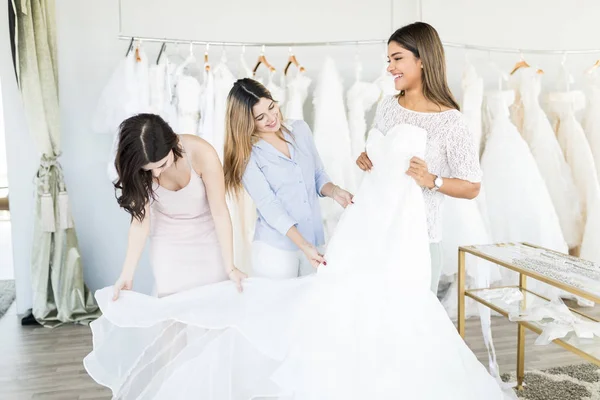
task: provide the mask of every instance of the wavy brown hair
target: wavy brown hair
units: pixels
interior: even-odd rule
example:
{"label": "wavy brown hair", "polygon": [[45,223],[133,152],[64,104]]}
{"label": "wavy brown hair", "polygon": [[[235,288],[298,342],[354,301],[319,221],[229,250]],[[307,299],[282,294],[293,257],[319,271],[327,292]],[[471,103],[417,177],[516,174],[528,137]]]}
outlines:
{"label": "wavy brown hair", "polygon": [[414,56],[421,59],[423,66],[422,78],[423,86],[423,95],[430,101],[440,106],[444,106],[453,109],[460,110],[459,106],[448,86],[447,81],[445,53],[443,46],[437,31],[431,25],[421,22],[417,22],[405,26],[394,32],[390,37],[388,43],[395,42],[405,49],[413,53]]}
{"label": "wavy brown hair", "polygon": [[[263,97],[275,102],[270,91],[257,81],[247,78],[237,80],[228,95],[227,101],[225,131],[226,135],[224,151],[224,172],[225,188],[229,193],[238,194],[242,187],[242,178],[249,160],[253,144],[260,140],[255,129],[255,122],[252,109]],[[285,141],[283,133],[279,131],[276,135]],[[282,124],[281,130],[287,131]]]}
{"label": "wavy brown hair", "polygon": [[145,217],[145,206],[155,195],[152,187],[153,179],[152,172],[142,169],[146,164],[158,162],[166,157],[173,150],[175,161],[182,157],[182,149],[179,144],[179,139],[172,129],[160,116],[153,114],[138,114],[123,121],[119,128],[119,139],[115,163],[118,179],[114,184],[116,197],[120,207],[126,210],[132,217],[142,221]]}

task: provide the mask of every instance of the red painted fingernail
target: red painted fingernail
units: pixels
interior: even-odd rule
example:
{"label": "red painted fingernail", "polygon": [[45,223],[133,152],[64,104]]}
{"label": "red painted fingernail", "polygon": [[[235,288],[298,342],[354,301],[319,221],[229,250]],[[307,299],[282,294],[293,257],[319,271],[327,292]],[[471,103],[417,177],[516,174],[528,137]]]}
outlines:
{"label": "red painted fingernail", "polygon": [[326,266],[328,264],[326,262],[322,262],[324,263],[322,264]]}

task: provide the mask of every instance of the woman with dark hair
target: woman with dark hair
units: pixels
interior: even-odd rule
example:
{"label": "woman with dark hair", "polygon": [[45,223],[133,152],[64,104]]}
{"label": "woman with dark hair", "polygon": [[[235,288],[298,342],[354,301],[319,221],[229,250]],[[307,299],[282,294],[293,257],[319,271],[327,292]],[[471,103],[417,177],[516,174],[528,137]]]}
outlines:
{"label": "woman with dark hair", "polygon": [[246,275],[233,266],[232,227],[226,202],[222,167],[215,151],[209,143],[194,135],[177,135],[161,117],[153,114],[140,114],[124,120],[120,127],[118,147],[115,162],[118,178],[115,184],[118,204],[131,215],[127,252],[121,275],[114,286],[114,300],[118,298],[120,290],[132,288],[133,277],[147,238],[151,239],[150,258],[159,297],[211,283],[232,279],[241,292],[241,281]]}
{"label": "woman with dark hair", "polygon": [[299,120],[284,122],[278,105],[268,90],[256,80],[245,78],[237,81],[228,95],[226,117],[226,138],[224,158],[225,182],[226,189],[236,195],[245,188],[255,204],[258,212],[252,254],[252,271],[255,276],[274,278],[292,278],[312,273],[319,264],[327,264],[320,250],[324,244],[324,233],[318,197],[330,197],[344,208],[352,202],[352,195],[331,182],[325,171],[312,137],[312,133],[306,122]]}
{"label": "woman with dark hair", "polygon": [[[432,263],[431,290],[437,293],[442,267],[441,229],[442,205],[444,195],[459,198],[472,199],[479,195],[481,176],[478,153],[471,135],[447,83],[445,58],[443,46],[437,32],[431,25],[421,22],[417,22],[397,29],[388,40],[388,72],[394,76],[395,88],[400,91],[399,95],[385,98],[380,104],[376,113],[374,127],[385,134],[393,127],[403,124],[408,124],[424,129],[427,133],[427,145],[424,159],[413,157],[407,172],[422,188],[427,210],[427,219]],[[357,158],[357,164],[363,171],[370,171],[373,165],[366,151]]]}

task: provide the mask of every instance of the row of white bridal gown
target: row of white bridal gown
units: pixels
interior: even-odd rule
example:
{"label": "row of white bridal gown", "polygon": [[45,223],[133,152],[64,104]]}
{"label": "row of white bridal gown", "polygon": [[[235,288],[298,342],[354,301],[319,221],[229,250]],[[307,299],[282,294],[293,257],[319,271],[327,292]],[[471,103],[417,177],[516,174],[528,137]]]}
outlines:
{"label": "row of white bridal gown", "polygon": [[582,206],[583,220],[584,225],[582,233],[583,236],[579,254],[581,258],[600,263],[600,186],[594,162],[594,158],[585,134],[582,127],[576,118],[575,113],[583,109],[585,105],[585,98],[583,92],[576,91],[556,92],[548,94],[548,101],[549,113],[560,145],[566,160],[570,167],[573,175],[578,197]]}
{"label": "row of white bridal gown", "polygon": [[597,175],[600,181],[600,69],[595,69],[587,75],[587,104],[583,119],[583,127],[589,143],[594,159]]}
{"label": "row of white bridal gown", "polygon": [[[316,147],[322,160],[324,167],[333,183],[353,193],[356,189],[355,182],[355,163],[351,156],[350,132],[345,108],[343,88],[341,78],[331,57],[327,57],[320,72],[313,98],[314,112],[314,126],[313,133]],[[330,198],[321,198],[320,202],[325,231],[326,240],[332,236],[343,209]]]}
{"label": "row of white bridal gown", "polygon": [[[487,129],[486,144],[481,160],[482,169],[486,182],[486,200],[489,217],[492,242],[500,243],[515,242],[527,242],[557,251],[567,253],[568,249],[552,199],[533,155],[527,144],[509,118],[509,105],[513,103],[515,96],[514,91],[497,91],[486,94],[484,110]],[[527,286],[546,297],[556,298],[560,292],[545,284],[531,279]],[[502,268],[502,286],[518,284],[518,274]]]}
{"label": "row of white bridal gown", "polygon": [[285,119],[292,120],[304,120],[304,115],[303,110],[304,104],[308,96],[308,90],[312,80],[299,70],[295,76],[288,80],[286,85],[287,91],[286,96],[287,100],[285,104]]}
{"label": "row of white bridal gown", "polygon": [[575,248],[581,245],[583,233],[583,223],[581,202],[574,181],[571,169],[566,161],[551,125],[539,102],[539,98],[541,87],[540,76],[535,68],[521,68],[515,74],[512,83],[516,93],[516,98],[511,108],[511,118],[525,140],[528,144],[551,197],[558,216],[563,234],[569,248]]}
{"label": "row of white bridal gown", "polygon": [[[458,270],[458,247],[462,246],[491,243],[483,211],[478,200],[471,200],[455,198],[447,196],[443,205],[442,236],[443,264],[441,281],[451,283],[442,300],[442,303],[451,318],[456,318],[457,314],[458,288],[456,279]],[[463,96],[462,107],[463,116],[475,143],[479,150],[482,136],[481,111],[483,96],[483,80],[478,76],[474,67],[468,62],[462,81]],[[486,287],[500,279],[499,268],[493,264],[468,254],[466,256],[467,288]],[[471,317],[478,313],[477,305],[474,301],[468,300],[466,306],[466,316]],[[481,199],[486,195],[483,184],[480,193]]]}
{"label": "row of white bridal gown", "polygon": [[94,349],[83,361],[87,372],[99,383],[110,388],[115,398],[169,400],[197,398],[207,400],[245,400],[259,398],[306,400],[420,399],[425,400],[500,400],[517,398],[511,390],[503,391],[499,382],[490,375],[463,341],[441,305],[430,290],[430,254],[422,189],[404,173],[412,156],[423,157],[427,132],[411,125],[398,125],[385,134],[372,130],[367,143],[369,155],[381,167],[366,175],[355,197],[355,204],[346,209],[326,252],[328,264],[309,277],[285,280],[250,278],[244,281],[244,292],[239,294],[230,280],[161,298],[155,298],[131,291],[123,291],[118,301],[113,303],[111,286],[95,293],[104,316],[91,323]]}

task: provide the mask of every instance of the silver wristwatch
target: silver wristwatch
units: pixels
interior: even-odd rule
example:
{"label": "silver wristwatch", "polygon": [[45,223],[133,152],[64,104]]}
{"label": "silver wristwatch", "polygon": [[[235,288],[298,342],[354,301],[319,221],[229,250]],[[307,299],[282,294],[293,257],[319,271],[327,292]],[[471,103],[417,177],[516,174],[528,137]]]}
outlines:
{"label": "silver wristwatch", "polygon": [[443,184],[443,180],[441,177],[437,176],[435,176],[434,182],[434,186],[431,190],[435,192],[441,188]]}

